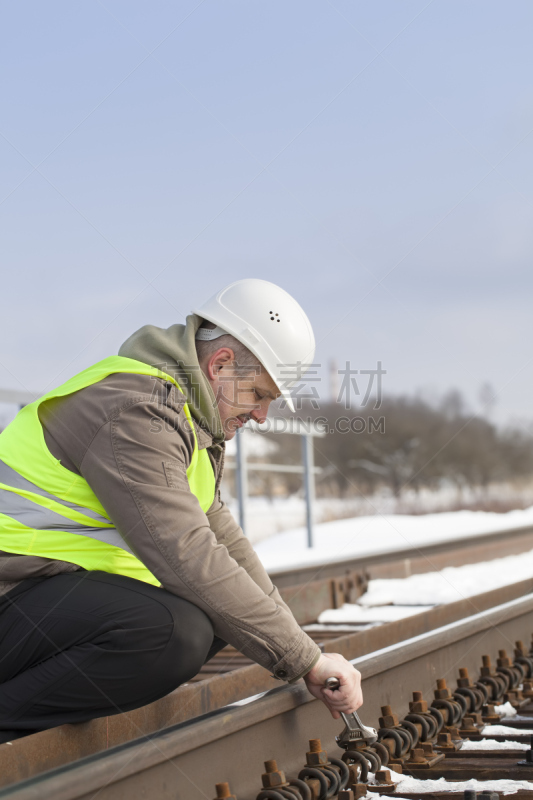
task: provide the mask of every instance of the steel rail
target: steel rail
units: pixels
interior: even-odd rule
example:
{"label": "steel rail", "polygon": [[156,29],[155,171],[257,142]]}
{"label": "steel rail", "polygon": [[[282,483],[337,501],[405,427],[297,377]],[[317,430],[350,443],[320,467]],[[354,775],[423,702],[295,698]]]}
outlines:
{"label": "steel rail", "polygon": [[[302,756],[308,738],[319,736],[328,751],[335,753],[334,735],[339,732],[339,723],[329,716],[324,706],[309,695],[303,685],[281,687],[244,705],[227,707],[198,719],[171,727],[150,737],[137,740],[1,790],[0,797],[16,800],[35,800],[50,796],[57,800],[88,800],[97,796],[99,800],[131,800],[153,797],[163,800],[212,798],[214,783],[230,781],[234,793],[242,800],[255,797],[265,758],[276,758],[281,769],[296,773],[302,765]],[[460,667],[466,667],[474,674],[484,654],[507,648],[517,639],[529,639],[533,626],[533,593],[354,659],[352,663],[363,673],[365,694],[364,717],[366,724],[376,724],[381,705],[392,702],[399,713],[405,714],[412,691],[420,691],[426,696],[437,678],[453,679]]]}

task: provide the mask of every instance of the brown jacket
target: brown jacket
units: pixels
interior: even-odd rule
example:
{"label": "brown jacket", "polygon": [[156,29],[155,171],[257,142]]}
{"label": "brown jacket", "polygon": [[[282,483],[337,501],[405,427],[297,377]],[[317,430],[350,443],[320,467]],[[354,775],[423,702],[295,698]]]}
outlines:
{"label": "brown jacket", "polygon": [[[77,393],[42,404],[40,415],[49,449],[68,469],[84,476],[129,546],[167,590],[188,600],[203,609],[212,622],[216,635],[271,671],[277,678],[293,681],[307,672],[319,657],[319,648],[299,627],[268,576],[250,544],[220,498],[219,488],[224,462],[224,443],[196,421],[208,419],[208,402],[200,414],[198,402],[190,401],[199,449],[207,448],[216,477],[216,498],[206,515],[189,489],[186,473],[194,446],[194,436],[185,420],[183,395],[172,384],[150,376],[115,374]],[[0,581],[16,581],[39,574],[55,574],[75,568],[70,564],[32,557],[3,555],[0,559]],[[182,331],[193,337],[200,318],[191,317]],[[187,382],[181,374],[180,386]]]}

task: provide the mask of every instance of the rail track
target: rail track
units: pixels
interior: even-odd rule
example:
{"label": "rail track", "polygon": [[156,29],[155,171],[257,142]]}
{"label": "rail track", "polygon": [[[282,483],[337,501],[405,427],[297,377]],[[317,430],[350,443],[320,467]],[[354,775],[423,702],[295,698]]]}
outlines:
{"label": "rail track", "polygon": [[[297,775],[308,784],[302,799],[334,797],[346,800],[366,794],[369,762],[382,782],[373,788],[396,797],[422,797],[422,793],[397,791],[387,772],[391,766],[422,778],[479,778],[527,780],[533,771],[526,753],[509,751],[500,756],[456,755],[464,738],[482,739],[485,723],[496,719],[491,704],[510,699],[522,712],[507,722],[516,728],[515,742],[531,738],[520,733],[528,723],[533,726],[533,684],[526,676],[533,671],[529,648],[519,648],[513,662],[502,653],[533,630],[533,593],[518,598],[355,659],[353,663],[364,675],[365,696],[364,721],[380,728],[379,748],[344,753],[352,788],[339,790],[340,767],[332,779],[331,755],[343,756],[334,740],[340,725],[329,717],[324,706],[310,696],[302,685],[284,686],[247,703],[231,706],[116,747],[0,790],[0,796],[26,800],[47,797],[64,800],[147,798],[214,798],[216,783],[221,797],[235,795],[241,800],[279,798],[271,794],[261,795],[265,758],[269,761],[266,781],[282,780],[271,762],[275,759],[283,773]],[[519,799],[533,798],[533,782],[519,792]],[[499,657],[496,668],[489,666],[490,654]],[[306,759],[307,742],[311,736],[315,740]],[[525,686],[525,698],[518,690],[519,684]],[[459,675],[459,691],[453,685]],[[434,692],[433,711],[428,712]]]}
{"label": "rail track", "polygon": [[[237,795],[239,800],[252,800],[260,792],[265,760],[277,759],[280,770],[298,776],[305,764],[308,739],[320,737],[322,750],[339,759],[342,755],[334,740],[340,724],[332,720],[321,703],[314,701],[302,685],[280,687],[259,665],[238,666],[238,659],[229,651],[226,671],[180,688],[163,700],[132,712],[75,726],[66,726],[0,745],[0,798],[103,798],[214,798],[216,784],[229,783],[231,790],[219,785],[218,792]],[[483,656],[497,657],[500,650],[512,652],[515,641],[528,641],[533,631],[533,579],[435,608],[400,621],[358,632],[315,634],[325,652],[342,652],[364,674],[364,722],[379,727],[379,718],[408,714],[414,691],[421,693],[422,701],[431,703],[436,679],[445,679],[454,688],[459,668],[468,670],[477,682]],[[353,563],[314,565],[312,576],[318,579],[281,588],[291,604],[315,582],[325,586],[320,611],[354,598],[364,584],[357,576],[376,576],[376,570],[405,570],[408,557],[410,572],[468,563],[533,548],[533,527],[491,536],[491,542],[462,540],[457,547],[440,545],[416,550],[419,568],[410,550],[380,556],[375,567],[368,561],[359,568]],[[446,765],[446,774],[487,776],[487,762],[495,775],[518,774],[517,760],[524,760],[524,754],[511,751],[492,756],[460,750],[426,767],[437,778]],[[364,770],[349,762],[355,798],[365,784]],[[292,800],[314,800],[321,797],[320,780],[308,778],[310,795],[292,795]],[[327,795],[352,800],[346,789],[329,785]],[[316,614],[300,601],[300,622],[316,619]],[[431,744],[438,751],[438,735],[409,750],[409,755]],[[529,705],[510,724],[528,721]],[[403,767],[424,777],[422,763]],[[519,706],[510,684],[497,700],[507,694]],[[533,775],[533,766],[522,765],[520,775]],[[474,733],[470,728],[470,738],[482,738],[479,722]],[[395,787],[381,783],[380,793],[390,793]],[[415,797],[398,789],[392,796]],[[529,659],[529,648],[524,648],[523,659]],[[533,791],[521,792],[533,800]]]}
{"label": "rail track", "polygon": [[[521,553],[533,549],[533,527],[525,526],[507,531],[496,531],[482,535],[462,537],[419,547],[412,546],[388,552],[380,552],[357,558],[338,559],[287,569],[270,570],[270,576],[300,624],[305,626],[315,622],[324,610],[338,608],[347,603],[354,603],[365,591],[369,580],[379,578],[405,578],[415,574],[442,569],[446,567],[461,566]],[[207,677],[248,665],[253,663],[231,647],[227,647],[202,669],[195,680],[203,680]],[[324,625],[321,630],[313,629],[306,632],[320,644],[340,636],[338,630],[329,630]],[[347,632],[351,626],[346,625]]]}

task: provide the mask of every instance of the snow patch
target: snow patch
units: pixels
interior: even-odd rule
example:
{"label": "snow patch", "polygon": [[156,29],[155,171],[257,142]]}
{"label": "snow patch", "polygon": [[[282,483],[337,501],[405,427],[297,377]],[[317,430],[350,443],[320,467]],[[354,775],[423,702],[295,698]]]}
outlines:
{"label": "snow patch", "polygon": [[352,623],[367,622],[382,622],[382,623],[394,621],[418,614],[431,609],[433,605],[411,605],[407,606],[397,605],[387,605],[374,607],[370,608],[355,604],[344,604],[340,609],[330,609],[323,612],[319,615],[318,622],[323,624],[326,623],[335,623],[348,622]]}
{"label": "snow patch", "polygon": [[[446,568],[441,571],[414,575],[404,579],[377,579],[369,581],[368,590],[355,604],[345,604],[341,608],[324,611],[319,618],[320,623],[337,623],[390,622],[426,611],[436,605],[454,602],[485,591],[533,577],[533,551],[522,554],[455,568]],[[517,712],[507,703],[498,707],[497,713],[503,716],[514,716]],[[472,606],[473,613],[477,610]]]}
{"label": "snow patch", "polygon": [[[306,529],[302,527],[271,536],[257,545],[256,550],[265,567],[270,570],[280,569],[338,559],[362,556],[470,536],[482,536],[490,531],[507,530],[533,524],[533,506],[525,510],[516,510],[503,514],[487,512],[460,511],[416,516],[392,514],[350,518],[317,524],[314,530],[314,548],[306,548]],[[512,580],[519,580],[512,575]]]}
{"label": "snow patch", "polygon": [[473,779],[466,781],[448,782],[443,778],[432,780],[422,780],[403,774],[395,773],[393,780],[397,783],[396,792],[420,793],[453,791],[454,792],[462,792],[468,789],[479,791],[485,790],[494,791],[505,794],[513,794],[521,790],[526,791],[533,791],[533,782],[523,780],[519,781],[507,780],[500,780],[484,781]]}
{"label": "snow patch", "polygon": [[464,741],[462,746],[461,751],[506,750],[520,750],[526,751],[530,749],[529,744],[519,742],[505,741],[501,742],[496,740],[488,739],[484,739],[479,741],[474,741],[468,740]]}
{"label": "snow patch", "polygon": [[494,710],[496,714],[500,716],[509,718],[517,715],[517,710],[512,706],[510,702],[506,702],[505,704],[497,705],[494,706]]}
{"label": "snow patch", "polygon": [[519,729],[503,725],[486,725],[482,730],[482,734],[490,736],[503,735],[512,735],[516,736],[533,735],[533,729]]}
{"label": "snow patch", "polygon": [[453,602],[483,592],[533,577],[533,551],[530,552],[459,567],[449,567],[437,572],[430,572],[419,575],[413,575],[404,579],[379,579],[371,581],[365,595],[358,600],[359,604],[369,606],[381,605],[391,603],[406,605],[419,604],[440,604]]}

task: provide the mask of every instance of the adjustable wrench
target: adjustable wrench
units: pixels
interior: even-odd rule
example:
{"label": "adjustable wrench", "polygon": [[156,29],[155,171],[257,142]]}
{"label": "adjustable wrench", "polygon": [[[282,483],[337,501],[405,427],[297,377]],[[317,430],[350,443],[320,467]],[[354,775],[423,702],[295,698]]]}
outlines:
{"label": "adjustable wrench", "polygon": [[[345,714],[341,711],[341,716],[345,723],[345,727],[339,736],[335,736],[338,746],[344,749],[349,749],[354,743],[359,742],[370,745],[376,742],[378,738],[377,732],[374,728],[363,725],[357,713],[355,711],[350,714]],[[334,677],[329,677],[325,683],[325,687],[331,690],[336,690],[340,688],[340,682],[338,678]]]}

